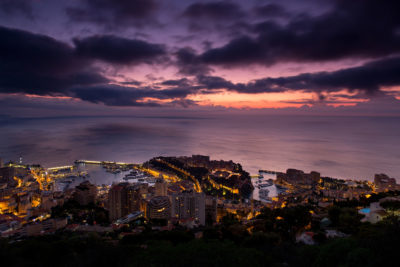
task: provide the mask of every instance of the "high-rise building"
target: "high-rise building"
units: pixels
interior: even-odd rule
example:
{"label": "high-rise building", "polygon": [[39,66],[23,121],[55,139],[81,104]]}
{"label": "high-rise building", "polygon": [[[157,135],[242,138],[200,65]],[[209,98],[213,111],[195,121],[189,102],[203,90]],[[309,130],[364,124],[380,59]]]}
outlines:
{"label": "high-rise building", "polygon": [[138,211],[142,210],[142,196],[147,193],[148,185],[146,184],[133,185],[129,183],[120,183],[112,186],[109,192],[109,196],[108,203],[110,220],[112,221],[122,217],[134,211]]}
{"label": "high-rise building", "polygon": [[157,179],[155,185],[155,195],[158,196],[167,196],[168,185],[163,178],[164,177],[161,177]]}
{"label": "high-rise building", "polygon": [[197,223],[201,225],[205,224],[205,193],[198,193],[191,191],[185,191],[178,194],[174,194],[171,196],[172,208],[172,217],[179,220],[192,219]]}
{"label": "high-rise building", "polygon": [[94,203],[96,202],[97,192],[98,191],[96,186],[92,184],[88,181],[84,181],[75,188],[75,191],[73,195],[74,200],[75,200],[81,205],[87,205],[90,203]]}
{"label": "high-rise building", "polygon": [[113,221],[124,216],[122,210],[123,202],[127,201],[122,197],[124,197],[123,190],[124,186],[121,182],[121,184],[113,185],[109,191],[108,196],[108,200],[109,206],[108,204],[109,212],[109,217],[111,221]]}
{"label": "high-rise building", "polygon": [[146,218],[149,219],[162,219],[169,220],[171,215],[171,208],[170,199],[166,196],[155,196],[147,203],[146,214]]}
{"label": "high-rise building", "polygon": [[210,196],[206,196],[205,201],[205,223],[209,225],[211,225],[217,221],[217,198]]}
{"label": "high-rise building", "polygon": [[0,183],[8,183],[8,185],[13,187],[17,186],[18,182],[17,181],[14,177],[16,177],[25,181],[27,179],[31,177],[28,170],[24,168],[16,167],[2,167],[4,168],[0,168]]}

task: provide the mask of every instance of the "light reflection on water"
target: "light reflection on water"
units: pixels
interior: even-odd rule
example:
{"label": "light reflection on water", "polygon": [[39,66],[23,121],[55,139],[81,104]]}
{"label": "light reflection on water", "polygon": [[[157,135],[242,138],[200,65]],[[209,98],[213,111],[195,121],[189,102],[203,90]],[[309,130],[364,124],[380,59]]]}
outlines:
{"label": "light reflection on water", "polygon": [[[89,174],[86,178],[76,176],[72,179],[67,178],[58,180],[56,184],[58,190],[63,191],[67,189],[75,187],[86,180],[90,182],[99,186],[104,185],[110,185],[114,183],[124,182],[123,177],[130,172],[129,171],[117,173],[113,173],[107,172],[105,170],[102,166],[98,165],[83,164],[79,164],[78,168],[76,169],[75,173],[80,172],[85,172]],[[72,181],[69,183],[65,181]]]}

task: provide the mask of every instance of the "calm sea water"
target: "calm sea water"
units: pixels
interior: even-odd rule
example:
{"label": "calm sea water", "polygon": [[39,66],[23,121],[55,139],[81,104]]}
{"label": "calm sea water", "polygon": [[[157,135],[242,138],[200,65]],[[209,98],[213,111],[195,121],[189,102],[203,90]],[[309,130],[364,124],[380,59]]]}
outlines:
{"label": "calm sea water", "polygon": [[400,117],[323,117],[301,116],[221,116],[219,117],[82,117],[74,118],[0,119],[0,156],[5,160],[17,160],[21,154],[25,163],[39,163],[47,167],[71,164],[76,159],[104,160],[141,163],[154,156],[176,156],[198,154],[210,155],[212,159],[231,159],[242,164],[244,168],[252,174],[257,174],[259,169],[284,171],[288,168],[297,168],[306,171],[316,170],[327,176],[348,179],[373,179],[374,174],[382,172],[396,178],[400,178]]}

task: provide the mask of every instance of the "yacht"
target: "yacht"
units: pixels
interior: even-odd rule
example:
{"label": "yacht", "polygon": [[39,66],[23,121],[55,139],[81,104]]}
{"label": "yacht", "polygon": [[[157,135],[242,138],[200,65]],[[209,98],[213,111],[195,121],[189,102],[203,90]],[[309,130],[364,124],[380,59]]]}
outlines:
{"label": "yacht", "polygon": [[147,178],[147,175],[143,173],[136,171],[132,171],[123,178],[125,180],[131,180],[138,179],[140,181],[144,181],[145,178]]}

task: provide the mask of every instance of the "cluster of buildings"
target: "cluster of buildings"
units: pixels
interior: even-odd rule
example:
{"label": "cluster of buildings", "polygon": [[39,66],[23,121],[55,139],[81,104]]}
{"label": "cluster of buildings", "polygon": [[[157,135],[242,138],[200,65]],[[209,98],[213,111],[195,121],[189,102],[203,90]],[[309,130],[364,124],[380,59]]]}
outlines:
{"label": "cluster of buildings", "polygon": [[66,219],[49,219],[52,207],[63,205],[67,195],[63,192],[58,192],[54,190],[54,183],[40,166],[29,166],[10,163],[6,165],[1,164],[0,169],[0,232],[1,236],[9,236],[17,234],[21,236],[38,234],[55,231],[66,225]]}
{"label": "cluster of buildings", "polygon": [[88,181],[85,181],[83,182],[77,186],[76,186],[72,196],[75,201],[76,201],[81,205],[87,205],[91,203],[96,203],[97,196],[98,194],[98,187],[92,184]]}
{"label": "cluster of buildings", "polygon": [[[169,225],[176,224],[192,227],[217,222],[217,199],[195,191],[191,181],[184,180],[168,183],[160,175],[153,186],[146,183],[132,183],[126,182],[114,184],[110,186],[97,186],[85,180],[75,187],[61,190],[56,186],[56,180],[71,176],[72,169],[60,174],[60,171],[52,172],[38,166],[34,167],[20,164],[10,164],[0,167],[0,236],[27,236],[51,233],[63,228],[71,230],[75,228],[68,224],[70,218],[53,218],[51,214],[54,207],[62,207],[66,202],[73,200],[83,206],[94,205],[108,210],[110,222],[121,224],[142,217],[151,221],[164,221]],[[92,226],[86,225],[85,231],[90,231],[93,227],[102,228],[98,226]]]}
{"label": "cluster of buildings", "polygon": [[[317,207],[324,208],[336,201],[356,199],[373,193],[400,190],[400,186],[395,179],[383,174],[376,174],[374,182],[343,180],[323,177],[317,172],[305,173],[301,170],[289,169],[284,173],[276,173],[275,185],[285,188],[284,192],[273,198],[270,204],[252,200],[238,200],[223,196],[218,197],[210,191],[195,190],[194,182],[189,179],[172,179],[164,176],[159,171],[158,176],[152,177],[155,183],[137,182],[133,183],[127,182],[116,183],[110,186],[97,186],[85,180],[76,187],[61,191],[55,187],[55,182],[61,174],[49,175],[46,169],[36,166],[30,166],[19,164],[10,164],[4,165],[0,163],[0,236],[27,236],[52,233],[60,229],[79,229],[83,231],[109,231],[112,227],[96,225],[91,226],[84,223],[75,226],[68,224],[68,218],[55,218],[51,216],[53,207],[62,206],[69,200],[73,200],[83,206],[94,205],[108,210],[109,220],[114,226],[128,223],[141,218],[163,225],[168,228],[178,224],[190,228],[205,225],[211,225],[220,221],[225,215],[232,214],[245,223],[257,216],[263,207],[280,208],[292,205],[313,204]],[[242,172],[241,166],[231,161],[211,161],[208,156],[194,155],[195,156],[174,158],[183,164],[185,171],[193,167],[200,167],[207,168],[208,172],[203,181],[208,181],[212,187],[226,191],[233,188],[227,181],[235,183],[234,177]],[[388,214],[379,203],[375,203],[359,211],[366,216],[362,219],[373,223],[382,219]]]}
{"label": "cluster of buildings", "polygon": [[374,178],[375,191],[380,192],[391,191],[400,190],[400,185],[396,183],[396,179],[395,178],[391,178],[385,174],[376,174]]}
{"label": "cluster of buildings", "polygon": [[[335,201],[358,200],[361,196],[369,195],[373,193],[386,191],[395,189],[397,187],[388,185],[384,187],[382,185],[384,182],[378,184],[368,181],[362,181],[344,180],[327,177],[323,177],[317,172],[304,173],[303,171],[294,169],[288,169],[286,173],[277,173],[277,178],[275,182],[278,186],[282,186],[287,190],[276,198],[273,205],[277,206],[288,205],[296,205],[300,203],[316,203],[321,206],[327,206],[331,204]],[[378,186],[381,190],[377,190]]]}
{"label": "cluster of buildings", "polygon": [[320,173],[313,171],[308,174],[303,172],[302,170],[291,169],[287,169],[286,173],[277,173],[277,183],[293,185],[294,184],[309,186],[318,183],[321,177]]}
{"label": "cluster of buildings", "polygon": [[133,184],[125,182],[113,185],[108,194],[108,205],[110,220],[113,221],[132,213],[139,211],[143,213],[145,218],[149,220],[163,220],[170,223],[179,223],[187,226],[202,225],[206,225],[206,218],[210,218],[213,223],[216,219],[216,208],[217,199],[210,196],[207,196],[203,193],[199,193],[193,190],[185,190],[184,188],[179,191],[173,190],[173,185],[170,186],[163,178],[158,178],[153,188],[149,187],[147,183],[141,183]]}
{"label": "cluster of buildings", "polygon": [[254,190],[251,180],[250,175],[242,169],[241,165],[232,161],[216,160],[210,160],[210,156],[197,155],[193,155],[190,157],[157,157],[144,164],[148,169],[155,169],[159,172],[180,178],[189,179],[194,183],[196,191],[200,192],[203,190],[213,191],[220,196],[226,198],[228,197],[237,199],[244,198],[248,198]]}
{"label": "cluster of buildings", "polygon": [[208,169],[212,171],[216,170],[220,170],[222,169],[227,170],[233,172],[241,170],[241,165],[237,163],[234,163],[231,159],[230,161],[218,160],[210,160],[210,156],[198,155],[193,155],[190,157],[181,157],[175,158],[180,161],[185,165],[191,167],[203,167]]}

